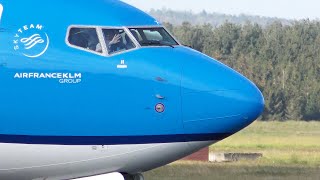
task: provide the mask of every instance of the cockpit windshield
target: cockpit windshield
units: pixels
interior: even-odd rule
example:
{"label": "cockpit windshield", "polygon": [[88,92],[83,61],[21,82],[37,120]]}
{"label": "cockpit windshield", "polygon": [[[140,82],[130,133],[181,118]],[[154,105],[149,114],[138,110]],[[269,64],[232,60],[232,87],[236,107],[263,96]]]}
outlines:
{"label": "cockpit windshield", "polygon": [[130,50],[139,49],[140,47],[153,46],[160,46],[158,47],[168,46],[173,48],[175,46],[180,44],[162,27],[129,27],[131,28],[123,27],[105,27],[93,26],[71,25],[68,29],[66,41],[67,45],[74,48],[96,54],[104,56],[116,55],[117,54],[124,53]]}
{"label": "cockpit windshield", "polygon": [[170,46],[172,47],[176,45],[179,45],[171,35],[162,27],[141,28],[139,28],[141,27],[137,28],[129,28],[129,29],[133,35],[140,44],[142,46]]}

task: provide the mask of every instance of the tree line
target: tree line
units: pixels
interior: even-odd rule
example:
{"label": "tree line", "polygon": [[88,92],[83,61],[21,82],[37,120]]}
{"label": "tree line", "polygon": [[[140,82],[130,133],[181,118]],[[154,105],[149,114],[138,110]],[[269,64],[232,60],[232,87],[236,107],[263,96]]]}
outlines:
{"label": "tree line", "polygon": [[199,13],[195,13],[191,11],[176,11],[164,8],[163,8],[159,10],[152,9],[148,13],[155,17],[162,22],[169,22],[174,25],[180,25],[184,22],[187,21],[194,25],[210,24],[214,27],[217,27],[223,24],[227,21],[235,24],[239,24],[243,25],[247,22],[257,23],[263,27],[271,24],[277,20],[283,24],[288,25],[294,22],[291,20],[269,17],[258,16],[242,14],[238,15],[229,15],[220,13],[210,12],[203,11]]}
{"label": "tree line", "polygon": [[200,25],[195,25],[185,22],[180,25],[173,25],[169,23],[163,23],[181,42],[218,60],[240,72],[256,83],[263,93],[266,101],[265,111],[260,120],[320,120],[320,22],[307,20],[295,21],[290,25],[285,25],[280,22],[275,22],[264,27],[255,23],[248,22],[243,25],[227,22],[217,27],[208,24]]}

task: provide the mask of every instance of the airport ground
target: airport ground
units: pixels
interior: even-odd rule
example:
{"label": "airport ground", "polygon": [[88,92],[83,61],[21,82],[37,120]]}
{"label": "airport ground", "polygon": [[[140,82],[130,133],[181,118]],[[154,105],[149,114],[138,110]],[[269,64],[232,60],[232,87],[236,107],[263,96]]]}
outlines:
{"label": "airport ground", "polygon": [[229,138],[210,147],[211,152],[257,153],[262,153],[263,157],[254,161],[244,161],[228,163],[214,163],[192,162],[179,161],[158,169],[145,173],[145,178],[149,180],[220,180],[238,179],[253,180],[257,179],[266,180],[302,180],[300,179],[320,180],[320,122],[306,122],[290,121],[288,122],[256,122],[244,130]]}

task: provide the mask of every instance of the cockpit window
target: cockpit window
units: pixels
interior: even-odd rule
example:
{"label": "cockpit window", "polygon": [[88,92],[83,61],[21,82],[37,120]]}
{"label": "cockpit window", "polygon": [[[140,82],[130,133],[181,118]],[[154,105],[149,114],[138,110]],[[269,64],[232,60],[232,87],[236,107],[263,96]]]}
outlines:
{"label": "cockpit window", "polygon": [[130,28],[130,30],[133,35],[137,40],[140,44],[142,46],[170,46],[179,45],[174,39],[164,28],[160,27],[156,27],[152,28]]}
{"label": "cockpit window", "polygon": [[132,41],[130,37],[126,32],[124,29],[102,29],[103,34],[105,39],[105,41],[109,55],[112,54],[128,50],[132,49],[136,47],[134,43]]}
{"label": "cockpit window", "polygon": [[73,27],[75,28],[71,28],[69,32],[68,41],[71,45],[91,51],[93,51],[97,53],[102,53],[102,49],[101,44],[98,37],[96,28],[82,28],[84,27],[79,28]]}
{"label": "cockpit window", "polygon": [[180,44],[162,27],[129,27],[131,28],[123,27],[106,27],[94,26],[72,25],[68,30],[66,40],[67,45],[80,50],[89,52],[104,56],[108,56],[121,53],[124,53],[132,49],[137,49],[143,46],[168,46],[173,47]]}

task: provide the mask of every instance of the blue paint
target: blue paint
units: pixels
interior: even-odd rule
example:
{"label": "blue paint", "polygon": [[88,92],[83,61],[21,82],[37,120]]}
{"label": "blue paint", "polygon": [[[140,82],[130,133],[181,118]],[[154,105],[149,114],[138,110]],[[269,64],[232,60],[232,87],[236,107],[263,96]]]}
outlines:
{"label": "blue paint", "polygon": [[180,134],[164,135],[142,136],[81,136],[30,136],[4,135],[0,135],[0,141],[4,143],[13,143],[36,144],[47,144],[56,145],[54,144],[63,145],[113,145],[136,144],[140,144],[163,143],[187,142],[192,141],[219,141],[230,136],[232,134],[222,133],[215,134]]}
{"label": "blue paint", "polygon": [[[143,12],[118,0],[70,1],[57,0],[44,3],[35,11],[26,11],[38,6],[39,1],[32,0],[28,1],[3,0],[4,11],[0,25],[5,31],[0,33],[0,132],[0,142],[11,143],[58,144],[131,144],[194,141],[219,140],[244,128],[256,119],[262,113],[264,102],[261,93],[255,85],[245,77],[214,59],[188,48],[182,46],[170,47],[145,47],[108,57],[87,52],[68,46],[65,41],[68,27],[72,25],[102,26],[106,27],[153,26],[159,26],[156,20]],[[23,56],[19,51],[15,51],[13,41],[18,30],[29,24],[41,24],[50,39],[48,50],[40,57],[33,59]],[[13,78],[18,73],[62,73],[81,74],[81,82],[73,84],[61,84],[58,79],[23,79]],[[159,103],[164,104],[166,109],[164,113],[156,113],[155,106]],[[117,69],[122,60],[126,60],[127,69]],[[156,98],[158,94],[165,97],[164,99]],[[158,77],[164,80],[159,82]]]}

